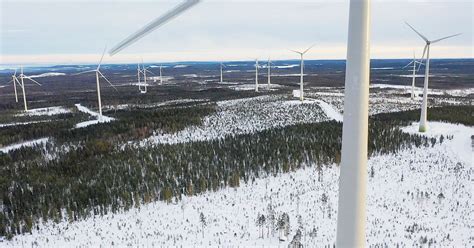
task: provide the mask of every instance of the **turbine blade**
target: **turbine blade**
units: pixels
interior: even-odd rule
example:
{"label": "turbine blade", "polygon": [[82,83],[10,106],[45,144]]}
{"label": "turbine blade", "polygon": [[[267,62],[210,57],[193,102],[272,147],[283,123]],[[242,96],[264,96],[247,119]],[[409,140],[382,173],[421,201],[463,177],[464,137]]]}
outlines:
{"label": "turbine blade", "polygon": [[411,62],[404,66],[402,69],[404,69],[414,63],[413,62],[412,60]]}
{"label": "turbine blade", "polygon": [[289,49],[289,51],[291,51],[298,54],[302,55],[303,53],[298,51]]}
{"label": "turbine blade", "polygon": [[157,18],[121,42],[109,51],[109,53],[112,57],[114,55],[123,49],[127,47],[146,35],[159,27],[180,14],[186,10],[197,4],[201,0],[187,0],[163,15]]}
{"label": "turbine blade", "polygon": [[118,92],[117,88],[103,75],[100,71],[97,71],[101,76],[103,78]]}
{"label": "turbine blade", "polygon": [[107,46],[105,46],[100,60],[98,65],[97,70],[99,70],[105,54]]}
{"label": "turbine blade", "polygon": [[[429,45],[427,43],[424,48],[423,54],[420,60],[423,60],[425,56],[427,49]],[[421,65],[422,64],[420,64],[417,70],[418,71],[420,69]]]}
{"label": "turbine blade", "polygon": [[452,35],[445,37],[435,40],[434,40],[431,42],[432,44],[446,39],[461,35],[463,33],[457,33],[459,34]]}
{"label": "turbine blade", "polygon": [[16,86],[16,84],[21,85],[21,84],[17,77],[15,77],[14,80],[15,88]]}
{"label": "turbine blade", "polygon": [[96,72],[96,70],[87,70],[89,71],[78,72],[80,73],[70,74],[74,76],[76,75],[79,75],[88,73],[92,72]]}
{"label": "turbine blade", "polygon": [[317,44],[314,44],[312,45],[307,49],[302,53],[305,54],[307,52]]}
{"label": "turbine blade", "polygon": [[24,76],[24,78],[28,79],[33,82],[40,86],[42,86],[40,83],[33,79],[27,76]]}
{"label": "turbine blade", "polygon": [[154,75],[156,75],[156,74],[146,69],[144,69],[145,71]]}
{"label": "turbine blade", "polygon": [[407,25],[422,38],[425,42],[429,42],[429,40],[423,35],[419,32],[407,22],[405,22],[406,24]]}

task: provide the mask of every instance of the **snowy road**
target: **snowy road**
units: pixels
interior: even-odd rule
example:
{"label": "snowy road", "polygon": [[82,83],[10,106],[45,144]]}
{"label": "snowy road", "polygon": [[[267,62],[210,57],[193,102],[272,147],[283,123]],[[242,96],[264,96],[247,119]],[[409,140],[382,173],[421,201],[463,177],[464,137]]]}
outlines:
{"label": "snowy road", "polygon": [[0,148],[0,152],[7,153],[13,150],[15,150],[24,147],[30,147],[41,144],[44,144],[48,142],[49,138],[40,138],[42,139],[37,139],[23,142],[6,146],[7,147]]}
{"label": "snowy road", "polygon": [[93,111],[86,107],[81,105],[82,104],[75,104],[75,105],[79,111],[83,112],[92,116],[97,117],[97,119],[95,120],[91,120],[78,123],[75,126],[75,128],[83,128],[88,126],[93,125],[100,123],[107,123],[112,121],[116,119],[102,115],[101,117],[99,114],[99,113]]}

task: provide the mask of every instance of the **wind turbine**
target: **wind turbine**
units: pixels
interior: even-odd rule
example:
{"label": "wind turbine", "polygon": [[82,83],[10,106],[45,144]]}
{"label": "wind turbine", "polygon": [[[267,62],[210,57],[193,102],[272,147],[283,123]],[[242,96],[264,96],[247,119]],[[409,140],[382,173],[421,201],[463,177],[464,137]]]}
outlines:
{"label": "wind turbine", "polygon": [[106,80],[116,91],[118,91],[116,87],[104,76],[100,70],[101,65],[105,54],[106,49],[104,49],[102,56],[96,69],[82,72],[73,75],[75,75],[85,74],[88,73],[95,72],[96,76],[97,95],[98,99],[99,117],[99,121],[103,120],[102,119],[102,105],[101,101],[100,82],[100,78],[102,78]]}
{"label": "wind turbine", "polygon": [[271,80],[271,67],[272,63],[269,57],[268,61],[267,66],[268,73],[267,71],[267,82],[268,90],[270,90]]}
{"label": "wind turbine", "polygon": [[414,100],[414,95],[415,95],[414,91],[416,78],[416,73],[419,69],[419,67],[417,71],[416,66],[417,64],[422,65],[423,63],[416,60],[415,51],[413,54],[413,61],[412,61],[404,67],[401,69],[403,69],[411,65],[413,66],[412,71],[413,72],[412,79],[411,95],[411,99]]}
{"label": "wind turbine", "polygon": [[425,77],[424,79],[423,98],[420,119],[419,128],[419,132],[423,132],[427,131],[428,127],[427,126],[427,100],[428,90],[430,62],[430,45],[446,39],[461,35],[461,33],[456,34],[448,36],[434,40],[429,40],[423,35],[414,28],[409,23],[405,22],[412,30],[426,42],[426,44],[424,48],[422,59],[422,61],[426,54]]}
{"label": "wind turbine", "polygon": [[259,88],[258,77],[258,70],[259,66],[258,59],[256,59],[255,70],[256,74],[255,72],[255,92],[258,92]]}
{"label": "wind turbine", "polygon": [[154,75],[155,74],[147,69],[150,67],[145,68],[145,66],[143,62],[142,63],[142,70],[141,70],[143,74],[144,80],[144,92],[142,89],[141,93],[147,93],[147,77],[146,73],[148,72]]}
{"label": "wind turbine", "polygon": [[35,80],[30,77],[26,76],[23,72],[23,67],[21,67],[20,76],[19,74],[20,80],[20,85],[22,89],[23,98],[24,102],[24,108],[25,112],[28,111],[26,95],[25,88],[25,84],[24,79],[27,79],[37,84],[37,85],[41,86],[42,85]]}
{"label": "wind turbine", "polygon": [[159,68],[160,74],[160,85],[164,84],[163,83],[162,72],[162,66],[161,64]]}
{"label": "wind turbine", "polygon": [[336,247],[365,247],[366,214],[367,162],[368,136],[368,111],[370,68],[370,0],[350,0],[349,21],[345,83],[344,110],[343,123],[339,191],[337,224]]}
{"label": "wind turbine", "polygon": [[137,67],[137,73],[138,83],[138,87],[140,92],[142,91],[141,86],[141,77],[142,71],[140,67],[140,65],[138,62]]}
{"label": "wind turbine", "polygon": [[221,62],[220,65],[220,82],[222,85],[223,81],[223,68],[227,67]]}
{"label": "wind turbine", "polygon": [[6,84],[13,83],[14,91],[15,95],[15,99],[18,104],[18,97],[16,85],[22,85],[19,82],[17,76],[16,78],[17,70],[16,68],[15,71],[13,75],[12,76],[12,80],[11,80]]}
{"label": "wind turbine", "polygon": [[303,56],[313,47],[315,46],[313,45],[309,47],[309,48],[302,52],[301,51],[289,50],[296,53],[300,55],[301,59],[301,63],[300,65],[301,69],[300,76],[300,99],[303,103],[304,98],[303,91],[303,84],[304,64],[304,60]]}

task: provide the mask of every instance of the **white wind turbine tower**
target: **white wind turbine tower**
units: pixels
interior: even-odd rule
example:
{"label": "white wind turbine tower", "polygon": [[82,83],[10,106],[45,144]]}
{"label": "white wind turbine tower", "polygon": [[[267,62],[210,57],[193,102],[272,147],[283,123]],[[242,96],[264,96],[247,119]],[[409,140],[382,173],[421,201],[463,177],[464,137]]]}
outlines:
{"label": "white wind turbine tower", "polygon": [[[162,71],[162,65],[160,65],[159,68],[159,78],[160,82],[159,85],[162,85],[163,84]],[[158,81],[157,80],[156,77],[153,77],[154,82]]]}
{"label": "white wind turbine tower", "polygon": [[423,55],[421,59],[423,59],[426,53],[426,55],[425,75],[424,79],[423,98],[421,112],[419,127],[419,132],[423,132],[427,131],[428,127],[427,126],[427,100],[428,90],[430,62],[430,45],[446,39],[460,35],[462,34],[460,33],[448,36],[434,40],[429,40],[423,35],[419,32],[416,29],[406,22],[406,24],[426,42],[426,44],[424,48]]}
{"label": "white wind turbine tower", "polygon": [[268,90],[270,90],[271,80],[271,67],[272,63],[269,57],[268,61],[267,66],[268,73],[267,71],[267,84]]}
{"label": "white wind turbine tower", "polygon": [[413,61],[412,61],[404,67],[403,68],[403,69],[411,65],[413,66],[412,71],[412,77],[411,94],[411,99],[414,100],[415,93],[414,93],[416,77],[417,77],[416,73],[419,69],[419,67],[417,71],[416,66],[417,64],[422,65],[423,63],[416,60],[415,51],[413,54]]}
{"label": "white wind turbine tower", "polygon": [[221,62],[220,65],[220,82],[222,85],[223,81],[223,68],[227,67]]}
{"label": "white wind turbine tower", "polygon": [[16,76],[17,72],[17,69],[15,69],[15,71],[13,75],[12,76],[12,80],[11,80],[6,84],[13,83],[14,91],[15,95],[15,99],[18,104],[17,84],[20,85],[21,85]]}
{"label": "white wind turbine tower", "polygon": [[302,52],[293,50],[289,50],[296,53],[300,55],[301,61],[300,68],[301,66],[300,75],[300,100],[303,101],[304,99],[303,87],[304,81],[304,64],[304,60],[303,56],[313,47],[315,46],[313,45],[309,47],[309,48]]}
{"label": "white wind turbine tower", "polygon": [[143,62],[142,63],[142,71],[144,79],[144,90],[141,91],[141,93],[147,93],[147,77],[146,73],[148,72],[154,75],[155,74],[148,70],[149,67],[145,68],[145,66]]}
{"label": "white wind turbine tower", "polygon": [[350,0],[347,54],[345,80],[344,112],[343,123],[341,158],[338,207],[337,226],[336,247],[366,247],[365,231],[366,227],[367,150],[368,144],[368,111],[370,68],[370,0]]}
{"label": "white wind turbine tower", "polygon": [[103,60],[105,53],[105,48],[104,51],[97,67],[95,70],[92,70],[81,72],[73,75],[78,75],[88,73],[95,72],[96,76],[97,95],[98,99],[99,117],[99,121],[101,121],[103,116],[102,113],[101,93],[100,90],[100,78],[102,78],[106,80],[116,91],[118,91],[114,85],[104,76],[100,70],[101,64]]}
{"label": "white wind turbine tower", "polygon": [[23,67],[21,67],[20,76],[20,85],[22,89],[24,104],[24,108],[25,112],[28,111],[26,95],[25,88],[25,84],[24,79],[27,79],[35,83],[40,86],[42,85],[30,77],[26,76],[23,72]]}
{"label": "white wind turbine tower", "polygon": [[141,85],[142,87],[141,80],[141,76],[142,72],[139,62],[137,65],[137,74],[138,88],[140,92],[142,92]]}
{"label": "white wind turbine tower", "polygon": [[164,84],[163,83],[162,70],[162,66],[161,64],[159,68],[160,74],[160,85]]}
{"label": "white wind turbine tower", "polygon": [[258,77],[258,70],[259,66],[258,59],[256,59],[255,70],[255,92],[258,92],[259,88]]}

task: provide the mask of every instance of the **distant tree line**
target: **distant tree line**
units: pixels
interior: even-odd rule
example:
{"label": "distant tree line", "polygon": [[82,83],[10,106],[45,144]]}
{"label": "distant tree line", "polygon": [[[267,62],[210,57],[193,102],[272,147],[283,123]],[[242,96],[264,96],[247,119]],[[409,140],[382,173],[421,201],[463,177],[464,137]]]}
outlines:
{"label": "distant tree line", "polygon": [[[474,126],[474,105],[462,105],[460,106],[450,106],[434,107],[428,108],[427,115],[428,121],[440,121],[454,123],[458,123],[463,124],[469,126]],[[391,113],[381,113],[373,116],[374,120],[386,121],[390,121],[397,122],[402,125],[405,125],[412,121],[419,121],[420,115],[420,108],[415,110],[411,110]]]}
{"label": "distant tree line", "polygon": [[83,128],[75,129],[75,125],[80,122],[89,120],[89,116],[81,112],[64,114],[54,116],[48,121],[23,125],[17,125],[5,127],[0,127],[0,147],[11,144],[44,137],[52,137],[58,143],[84,142],[96,139],[104,140],[108,142],[117,143],[122,143],[132,140],[136,140],[151,136],[155,130],[169,133],[179,131],[190,125],[199,125],[204,117],[215,111],[215,105],[211,104],[190,107],[184,106],[171,108],[153,109],[137,109],[119,110],[111,114],[116,120],[109,123],[102,123]]}

